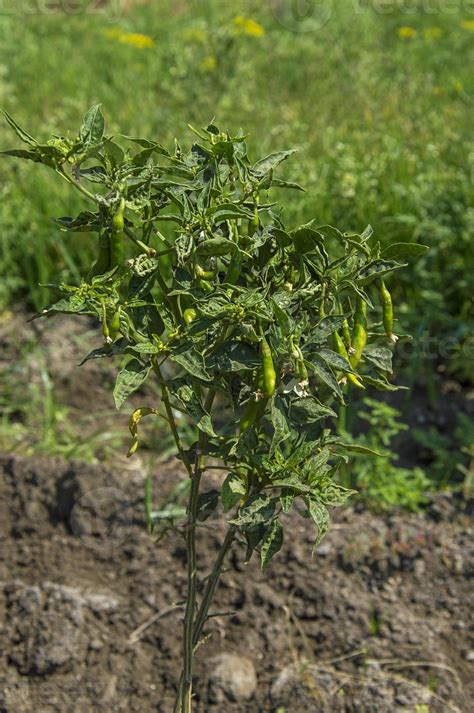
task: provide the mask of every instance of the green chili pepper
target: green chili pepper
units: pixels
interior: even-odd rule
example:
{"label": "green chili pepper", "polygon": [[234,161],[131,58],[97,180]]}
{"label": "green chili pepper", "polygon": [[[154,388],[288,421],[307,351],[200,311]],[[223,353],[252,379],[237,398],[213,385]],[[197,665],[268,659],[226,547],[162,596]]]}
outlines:
{"label": "green chili pepper", "polygon": [[262,362],[263,384],[262,392],[267,399],[272,396],[275,390],[276,382],[276,376],[271,349],[263,333],[261,336],[261,350]]}
{"label": "green chili pepper", "polygon": [[242,257],[240,253],[234,253],[229,265],[226,277],[225,282],[232,285],[236,284],[237,281],[240,276],[242,267]]}
{"label": "green chili pepper", "polygon": [[195,267],[195,275],[197,279],[202,280],[207,280],[205,281],[211,280],[211,281],[215,279],[216,274],[214,271],[208,270],[204,270],[198,263]]}
{"label": "green chili pepper", "polygon": [[239,425],[239,430],[241,434],[250,429],[253,425],[257,425],[263,415],[268,399],[263,398],[259,400],[252,398],[248,405]]}
{"label": "green chili pepper", "polygon": [[206,280],[200,279],[198,281],[198,285],[204,292],[208,293],[208,294],[213,292],[214,291],[212,286],[210,282]]}
{"label": "green chili pepper", "polygon": [[100,230],[98,239],[99,247],[98,256],[89,273],[89,279],[96,276],[101,275],[109,271],[110,267],[110,241],[108,231]]}
{"label": "green chili pepper", "polygon": [[197,315],[197,311],[193,308],[189,308],[184,311],[183,316],[184,321],[186,325],[190,324],[196,319]]}
{"label": "green chili pepper", "polygon": [[342,326],[342,338],[347,349],[349,355],[352,355],[354,352],[352,345],[351,333],[347,319],[344,319]]}
{"label": "green chili pepper", "polygon": [[124,221],[125,199],[122,198],[118,209],[112,219],[112,226],[110,234],[110,269],[111,269],[122,264],[124,260]]}
{"label": "green chili pepper", "polygon": [[[343,340],[337,331],[333,335],[333,347],[335,352],[342,356],[350,365],[350,361],[346,347]],[[346,377],[350,382],[358,388],[364,389],[365,388],[362,383],[355,375],[351,373],[347,373]]]}
{"label": "green chili pepper", "polygon": [[352,344],[354,352],[350,357],[350,363],[353,368],[356,367],[360,360],[367,341],[367,317],[366,319],[367,306],[363,298],[357,297],[356,310],[354,318],[354,326]]}
{"label": "green chili pepper", "polygon": [[393,342],[396,342],[398,338],[393,334],[393,306],[391,294],[386,287],[382,278],[380,281],[380,293],[382,301],[383,313],[383,323],[387,337]]}
{"label": "green chili pepper", "polygon": [[102,334],[106,343],[109,344],[112,340],[110,336],[109,327],[107,321],[107,312],[106,308],[105,303],[102,303],[102,309],[101,324]]}
{"label": "green chili pepper", "polygon": [[268,402],[268,398],[264,396],[265,382],[263,367],[258,370],[256,382],[256,396],[250,400],[240,422],[239,427],[240,434],[246,431],[254,425],[258,425],[265,411],[266,406]]}
{"label": "green chili pepper", "polygon": [[119,333],[120,329],[120,325],[121,307],[118,307],[113,316],[110,322],[109,326],[109,330],[110,338],[114,341]]}

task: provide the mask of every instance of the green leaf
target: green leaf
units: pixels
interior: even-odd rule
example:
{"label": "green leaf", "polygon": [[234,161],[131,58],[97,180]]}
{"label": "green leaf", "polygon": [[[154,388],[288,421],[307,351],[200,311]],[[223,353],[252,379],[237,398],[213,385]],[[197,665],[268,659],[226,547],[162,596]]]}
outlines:
{"label": "green leaf", "polygon": [[288,513],[291,508],[293,504],[295,498],[295,494],[291,490],[286,488],[282,488],[280,495],[280,501],[283,512]]}
{"label": "green leaf", "polygon": [[405,259],[409,257],[417,257],[425,254],[429,250],[428,246],[416,243],[393,243],[385,249],[382,254],[383,258],[389,260],[393,259],[397,260],[401,259]]}
{"label": "green leaf", "polygon": [[355,373],[350,364],[344,357],[338,354],[332,350],[327,348],[323,348],[314,356],[319,356],[322,360],[335,369],[341,371],[348,373]]}
{"label": "green leaf", "polygon": [[388,273],[405,266],[404,264],[395,261],[383,260],[375,260],[359,270],[355,276],[355,279],[359,285],[366,286],[378,278]]}
{"label": "green leaf", "polygon": [[408,388],[403,386],[398,386],[390,383],[385,377],[381,375],[377,378],[366,374],[364,374],[363,379],[364,383],[374,387],[382,391],[395,391],[403,389],[405,390]]}
{"label": "green leaf", "polygon": [[235,341],[226,343],[220,347],[206,359],[206,367],[219,372],[231,372],[255,369],[260,364],[260,360],[257,350],[251,346],[243,342],[237,342]]}
{"label": "green leaf", "polygon": [[372,456],[379,457],[386,457],[390,454],[387,452],[382,452],[376,451],[366,446],[361,445],[356,443],[349,443],[337,440],[339,441],[334,441],[334,445],[344,450],[351,452],[359,453]]}
{"label": "green leaf", "polygon": [[193,348],[188,348],[184,347],[182,351],[170,355],[170,360],[179,365],[187,372],[196,378],[206,382],[210,381],[213,379],[205,369],[203,357]]}
{"label": "green leaf", "polygon": [[273,177],[272,182],[272,186],[281,188],[292,189],[297,190],[302,192],[306,192],[304,188],[297,183],[288,181],[281,180]]}
{"label": "green leaf", "polygon": [[173,394],[177,397],[184,407],[186,412],[193,420],[199,430],[215,438],[216,434],[213,428],[210,415],[203,407],[199,398],[194,389],[182,379],[179,379],[169,383],[169,387]]}
{"label": "green leaf", "polygon": [[149,364],[144,366],[137,360],[133,359],[118,373],[113,394],[116,408],[119,409],[128,397],[143,385],[147,378],[151,368]]}
{"label": "green leaf", "polygon": [[253,213],[239,204],[232,203],[228,203],[222,203],[218,205],[212,216],[215,224],[217,225],[227,220],[238,219],[253,219]]}
{"label": "green leaf", "polygon": [[272,153],[256,162],[251,169],[251,173],[256,176],[262,177],[271,170],[273,170],[281,163],[294,153],[296,153],[295,149],[292,150],[282,151]]}
{"label": "green leaf", "polygon": [[263,572],[266,569],[274,555],[278,553],[282,547],[284,536],[283,528],[278,519],[275,519],[267,530],[262,542],[260,554],[261,558],[261,568]]}
{"label": "green leaf", "polygon": [[267,495],[261,493],[250,497],[240,509],[237,517],[229,522],[234,524],[242,529],[247,530],[252,529],[258,525],[268,523],[273,517],[275,509],[275,501]]}
{"label": "green leaf", "polygon": [[303,425],[316,422],[327,417],[335,417],[336,415],[332,409],[322,404],[316,399],[312,397],[298,399],[292,402],[290,414],[291,414],[291,421],[296,425]]}
{"label": "green leaf", "polygon": [[[38,143],[35,139],[19,126],[10,114],[6,111],[2,109],[2,113],[9,124],[16,134],[23,142],[28,144],[34,147],[38,145]],[[7,153],[6,151],[1,153]]]}
{"label": "green leaf", "polygon": [[328,317],[323,318],[310,333],[310,339],[318,343],[325,342],[327,338],[340,328],[348,315],[333,315]]}
{"label": "green leaf", "polygon": [[90,108],[84,117],[82,125],[79,134],[81,140],[85,146],[93,145],[99,143],[103,137],[105,126],[105,121],[100,108],[100,103]]}
{"label": "green leaf", "polygon": [[203,522],[209,518],[217,508],[219,497],[219,491],[214,489],[199,493],[197,505],[197,521]]}
{"label": "green leaf", "polygon": [[318,378],[330,388],[332,392],[336,394],[341,401],[343,400],[343,394],[341,388],[336,379],[333,372],[327,365],[324,359],[321,358],[319,354],[315,354],[312,362],[308,362],[309,367]]}
{"label": "green leaf", "polygon": [[280,444],[284,442],[291,434],[290,428],[287,418],[287,406],[283,398],[275,393],[271,402],[270,416],[274,431],[269,451],[269,457],[272,458]]}
{"label": "green leaf", "polygon": [[40,162],[41,160],[39,156],[37,151],[30,150],[24,149],[12,149],[8,150],[4,150],[0,152],[1,155],[3,155],[15,157],[33,161],[34,162]]}
{"label": "green leaf", "polygon": [[372,363],[378,369],[392,373],[392,352],[389,348],[375,344],[371,344],[366,346],[363,352],[363,358]]}
{"label": "green leaf", "polygon": [[246,494],[246,487],[240,476],[236,472],[232,472],[227,475],[222,486],[221,494],[221,498],[223,505],[224,512],[227,512],[240,502],[240,501]]}
{"label": "green leaf", "polygon": [[313,553],[324,537],[328,530],[330,522],[329,514],[327,508],[322,503],[312,499],[308,499],[306,502],[310,516],[318,529],[318,534],[313,546]]}
{"label": "green leaf", "polygon": [[211,256],[215,257],[232,254],[238,249],[236,244],[229,240],[223,237],[221,238],[208,238],[196,247],[196,254],[203,257]]}

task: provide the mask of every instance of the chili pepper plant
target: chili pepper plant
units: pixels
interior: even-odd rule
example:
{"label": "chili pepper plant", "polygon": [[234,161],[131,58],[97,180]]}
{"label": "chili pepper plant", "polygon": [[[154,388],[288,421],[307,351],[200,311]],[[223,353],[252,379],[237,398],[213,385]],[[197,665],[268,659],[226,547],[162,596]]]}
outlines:
{"label": "chili pepper plant", "polygon": [[[334,480],[352,450],[369,450],[346,442],[336,431],[337,408],[349,401],[355,390],[373,387],[389,391],[394,332],[391,298],[383,279],[404,265],[400,258],[420,253],[420,245],[394,244],[382,252],[369,227],[360,234],[345,233],[315,220],[295,228],[284,225],[283,207],[273,197],[302,187],[275,177],[278,166],[295,152],[279,151],[253,162],[248,155],[244,133],[231,134],[211,124],[202,130],[191,129],[197,137],[189,150],[176,143],[172,152],[153,139],[108,136],[99,105],[88,110],[77,136],[55,136],[41,144],[5,113],[5,117],[25,146],[2,153],[46,165],[83,195],[86,206],[78,216],[58,218],[59,228],[71,234],[88,232],[97,245],[97,259],[78,285],[54,285],[61,298],[37,316],[49,317],[57,313],[91,315],[102,323],[102,341],[84,360],[107,358],[119,361],[113,397],[118,408],[150,379],[157,380],[162,397],[156,405],[136,409],[130,417],[131,457],[139,445],[139,423],[145,417],[164,420],[174,439],[177,456],[190,483],[186,522],[179,529],[187,545],[187,594],[183,628],[183,665],[174,712],[189,713],[192,706],[193,658],[203,636],[211,602],[227,555],[235,541],[245,543],[247,561],[257,550],[264,570],[282,546],[289,510],[315,523],[315,548],[329,527],[329,508],[343,504],[352,493]],[[202,580],[198,577],[196,531],[219,508],[225,515],[228,527],[213,568]],[[202,490],[202,473],[212,467],[223,475],[220,489]],[[176,412],[183,413],[194,428],[194,441],[186,441],[177,424]]]}

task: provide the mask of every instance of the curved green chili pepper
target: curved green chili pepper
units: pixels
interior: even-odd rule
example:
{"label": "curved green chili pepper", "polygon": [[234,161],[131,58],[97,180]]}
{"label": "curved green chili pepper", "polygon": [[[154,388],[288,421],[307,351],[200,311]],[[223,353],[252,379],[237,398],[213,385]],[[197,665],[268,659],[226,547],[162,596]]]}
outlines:
{"label": "curved green chili pepper", "polygon": [[96,276],[104,274],[110,270],[110,239],[107,231],[101,230],[98,239],[99,249],[98,256],[89,273],[89,279]]}
{"label": "curved green chili pepper", "polygon": [[[333,335],[333,347],[336,352],[341,356],[350,364],[349,356],[345,345],[343,340],[337,331]],[[358,388],[364,389],[365,388],[360,380],[353,374],[349,372],[345,375],[349,381]]]}
{"label": "curved green chili pepper", "polygon": [[360,360],[367,341],[367,320],[366,316],[367,310],[367,305],[363,299],[357,296],[356,310],[354,318],[354,326],[352,344],[352,348],[354,349],[354,353],[350,356],[349,360],[352,367],[355,368]]}
{"label": "curved green chili pepper", "polygon": [[112,219],[112,225],[110,235],[110,269],[111,269],[122,264],[124,260],[124,221],[125,199],[121,198],[118,210],[114,215]]}
{"label": "curved green chili pepper", "polygon": [[249,429],[253,426],[258,424],[264,413],[268,399],[265,398],[257,400],[253,398],[249,403],[239,424],[239,431],[241,434]]}
{"label": "curved green chili pepper", "polygon": [[265,397],[268,398],[272,396],[275,390],[276,384],[276,376],[271,349],[264,335],[262,333],[261,340],[262,372],[263,378],[263,386],[262,391]]}
{"label": "curved green chili pepper", "polygon": [[237,281],[240,276],[242,267],[242,257],[240,253],[234,253],[234,254],[230,261],[226,277],[225,282],[232,285],[236,284]]}
{"label": "curved green chili pepper", "polygon": [[107,321],[107,312],[106,307],[104,302],[102,302],[102,306],[101,327],[102,333],[104,340],[107,344],[111,343],[112,339],[111,340],[109,328]]}
{"label": "curved green chili pepper", "polygon": [[383,315],[383,323],[387,337],[393,342],[396,342],[398,338],[393,334],[393,306],[391,294],[386,287],[382,278],[380,281],[380,293],[382,301]]}

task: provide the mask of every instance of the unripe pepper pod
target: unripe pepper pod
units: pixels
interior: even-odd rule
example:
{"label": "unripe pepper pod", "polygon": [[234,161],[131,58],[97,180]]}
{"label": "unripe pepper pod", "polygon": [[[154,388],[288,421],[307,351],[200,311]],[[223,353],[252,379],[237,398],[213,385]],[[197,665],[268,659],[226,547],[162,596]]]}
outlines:
{"label": "unripe pepper pod", "polygon": [[214,280],[216,272],[209,270],[204,270],[198,263],[195,267],[195,275],[198,280]]}
{"label": "unripe pepper pod", "polygon": [[104,274],[110,270],[110,238],[108,232],[102,229],[99,233],[98,243],[99,247],[98,256],[89,273],[88,279]]}
{"label": "unripe pepper pod", "polygon": [[189,308],[184,311],[183,316],[184,321],[186,325],[190,325],[196,318],[197,317],[197,313],[195,309],[193,308]]}
{"label": "unripe pepper pod", "polygon": [[104,338],[105,343],[110,344],[112,341],[110,334],[109,327],[107,321],[107,313],[105,303],[102,303],[102,309],[101,324],[102,334]]}
{"label": "unripe pepper pod", "polygon": [[112,218],[112,223],[110,235],[110,267],[111,269],[122,264],[124,260],[124,221],[125,199],[121,198],[118,210],[117,211]]}
{"label": "unripe pepper pod", "polygon": [[349,358],[350,363],[353,368],[356,367],[360,360],[367,341],[367,319],[366,314],[367,310],[367,306],[363,298],[357,297],[356,310],[354,318],[354,325],[352,345],[354,352]]}
{"label": "unripe pepper pod", "polygon": [[113,316],[110,322],[109,327],[109,332],[111,340],[115,340],[115,339],[119,333],[120,329],[120,325],[121,307],[118,307]]}
{"label": "unripe pepper pod", "polygon": [[[341,356],[350,364],[349,356],[343,340],[337,331],[333,335],[333,347],[336,352]],[[347,378],[352,384],[358,388],[363,389],[365,388],[362,383],[355,375],[351,373],[347,373]]]}
{"label": "unripe pepper pod", "polygon": [[261,338],[262,373],[263,375],[263,389],[262,389],[264,396],[268,398],[272,396],[275,390],[276,384],[276,376],[271,349],[264,335],[262,333]]}
{"label": "unripe pepper pod", "polygon": [[382,301],[383,315],[383,324],[387,336],[392,342],[396,342],[399,339],[393,333],[393,306],[391,294],[386,287],[382,278],[380,281],[380,293]]}

